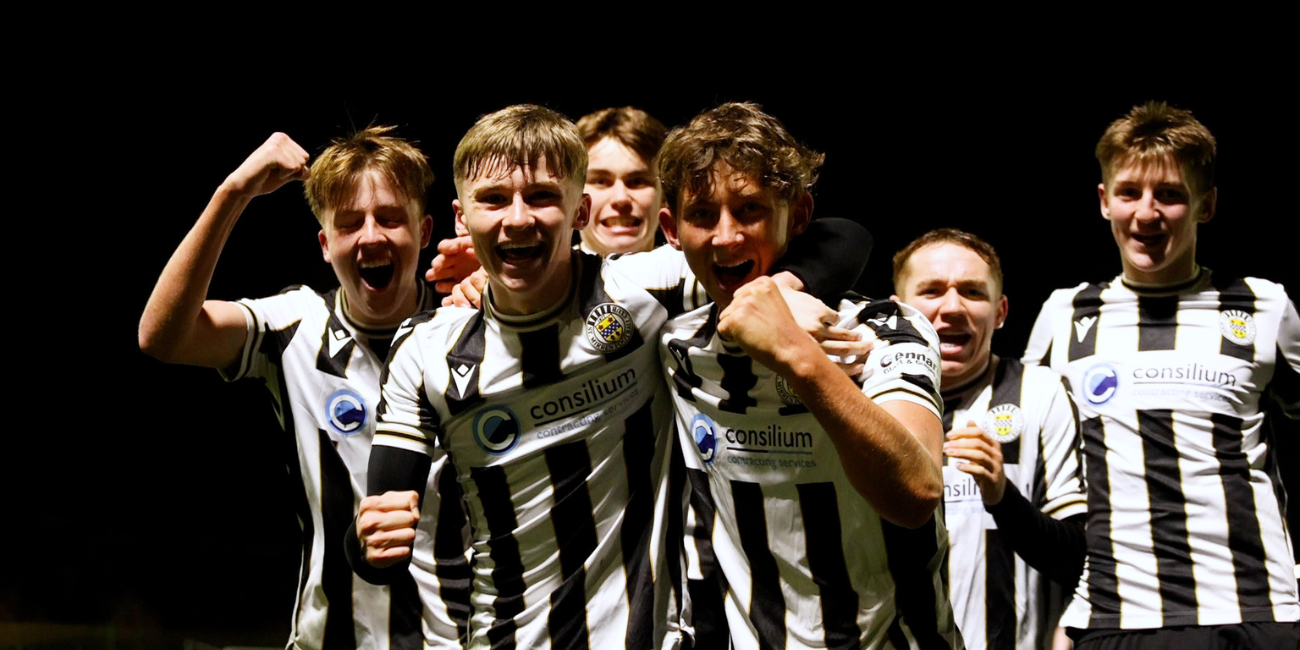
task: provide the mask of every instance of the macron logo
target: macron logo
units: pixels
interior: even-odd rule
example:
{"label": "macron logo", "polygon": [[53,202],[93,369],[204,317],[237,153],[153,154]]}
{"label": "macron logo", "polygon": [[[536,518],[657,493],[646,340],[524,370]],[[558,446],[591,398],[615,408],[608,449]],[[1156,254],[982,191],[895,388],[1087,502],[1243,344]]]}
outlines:
{"label": "macron logo", "polygon": [[459,396],[463,399],[466,395],[468,383],[472,374],[477,366],[476,365],[467,365],[462,363],[460,366],[452,369],[452,378],[459,392]]}
{"label": "macron logo", "polygon": [[413,326],[409,324],[409,321],[403,321],[394,335],[393,341],[398,341],[405,335],[409,333],[413,330]]}
{"label": "macron logo", "polygon": [[339,353],[345,346],[350,337],[346,330],[331,330],[331,335],[328,340],[328,344],[330,357],[337,357]]}
{"label": "macron logo", "polygon": [[891,329],[897,329],[897,315],[892,315],[887,318],[871,318],[867,320],[878,328],[887,326]]}
{"label": "macron logo", "polygon": [[1074,322],[1077,340],[1080,344],[1082,342],[1093,325],[1097,320],[1098,317],[1094,316],[1088,316],[1075,321]]}

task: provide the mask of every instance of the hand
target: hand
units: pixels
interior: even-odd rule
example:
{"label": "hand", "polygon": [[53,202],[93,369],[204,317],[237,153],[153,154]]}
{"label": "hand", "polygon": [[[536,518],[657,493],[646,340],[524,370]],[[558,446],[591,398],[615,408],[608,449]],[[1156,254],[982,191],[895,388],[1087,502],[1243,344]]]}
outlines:
{"label": "hand", "polygon": [[309,177],[308,153],[285,134],[276,132],[247,158],[237,169],[228,176],[225,182],[231,189],[248,197],[270,193],[292,180],[304,181]]}
{"label": "hand", "polygon": [[838,313],[813,296],[790,288],[777,280],[777,285],[797,324],[820,344],[823,352],[829,356],[838,359],[837,364],[848,376],[854,377],[861,373],[865,365],[865,358],[879,341],[874,334],[869,332],[869,337],[864,337],[861,333],[836,326],[839,317]]}
{"label": "hand", "polygon": [[364,549],[366,561],[376,568],[387,568],[410,557],[416,534],[415,527],[419,520],[419,496],[415,491],[391,492],[378,496],[369,496],[362,499],[357,522],[358,536]]}
{"label": "hand", "polygon": [[950,457],[965,461],[957,465],[957,469],[972,475],[980,489],[984,503],[988,505],[995,505],[1000,502],[1005,492],[1006,478],[1003,469],[1003,458],[1000,444],[977,426],[975,422],[971,421],[963,428],[955,428],[946,434],[946,441],[943,446],[943,453]]}
{"label": "hand", "polygon": [[456,284],[464,280],[481,267],[477,258],[469,235],[462,235],[454,238],[441,240],[437,245],[438,254],[433,260],[425,276],[426,281],[433,283],[436,291],[441,294],[451,294]]}
{"label": "hand", "polygon": [[477,309],[481,306],[483,290],[487,282],[486,272],[480,268],[472,273],[458,284],[454,285],[449,295],[443,298],[441,305],[473,308]]}
{"label": "hand", "polygon": [[718,333],[726,340],[736,343],[753,358],[765,366],[779,372],[800,355],[817,354],[815,341],[796,321],[785,301],[777,284],[767,277],[760,277],[741,287],[734,293],[732,301],[719,315]]}

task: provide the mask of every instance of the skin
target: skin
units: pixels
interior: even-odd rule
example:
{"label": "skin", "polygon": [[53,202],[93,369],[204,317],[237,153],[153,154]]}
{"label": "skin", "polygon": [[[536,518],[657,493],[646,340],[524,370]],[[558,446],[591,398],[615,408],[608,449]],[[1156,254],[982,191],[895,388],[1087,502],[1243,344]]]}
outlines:
{"label": "skin", "polygon": [[1171,284],[1190,278],[1195,267],[1197,226],[1213,218],[1217,197],[1216,188],[1198,194],[1189,187],[1179,166],[1169,159],[1148,165],[1129,164],[1115,170],[1108,182],[1098,185],[1101,213],[1108,222],[1120,253],[1125,279],[1144,284]]}
{"label": "skin", "polygon": [[[892,297],[918,309],[930,320],[939,335],[942,360],[942,382],[945,394],[956,393],[982,376],[996,359],[991,352],[992,333],[1004,324],[1008,311],[1008,301],[995,280],[987,263],[974,251],[957,243],[943,242],[922,247],[908,258],[898,279],[899,294]],[[963,427],[957,427],[946,433],[942,453],[959,460],[957,469],[972,475],[980,489],[985,503],[999,503],[1006,488],[1000,445],[971,420]]]}
{"label": "skin", "polygon": [[572,231],[586,226],[590,212],[590,200],[576,182],[552,176],[544,157],[532,169],[514,168],[499,176],[482,176],[461,181],[453,207],[458,225],[467,231],[491,287],[495,307],[505,314],[526,314],[539,312],[557,303],[567,293],[572,272],[570,239]]}
{"label": "skin", "polygon": [[[139,343],[143,351],[165,362],[227,368],[237,362],[247,334],[243,311],[231,302],[205,299],[213,273],[226,240],[249,202],[256,196],[272,192],[292,181],[305,180],[309,173],[307,152],[283,133],[275,133],[220,184],[201,216],[168,261],[149,299],[139,327]],[[335,226],[336,209],[330,207],[324,216],[325,225],[319,237],[326,260],[334,267],[354,321],[377,328],[394,326],[415,311],[418,293],[413,272],[418,261],[418,249],[427,244],[431,230],[431,218],[419,215],[414,201],[404,200],[387,187],[387,182],[375,175],[360,182],[351,201],[340,209],[349,212],[347,230]],[[392,281],[384,289],[366,288],[360,278],[360,264],[381,259],[396,262]],[[406,217],[394,222],[398,211]]]}
{"label": "skin", "polygon": [[616,139],[606,137],[588,148],[589,161],[585,191],[592,199],[591,222],[580,232],[585,248],[602,255],[648,251],[653,248],[661,203],[654,172],[638,154]]}
{"label": "skin", "polygon": [[920,527],[931,517],[943,494],[938,452],[943,432],[938,417],[919,405],[898,401],[877,405],[823,353],[815,340],[795,321],[776,283],[765,275],[792,235],[803,230],[811,217],[812,199],[805,193],[792,203],[780,200],[773,191],[720,163],[710,196],[684,198],[678,220],[665,208],[659,215],[668,243],[682,250],[692,270],[720,308],[718,334],[741,346],[753,359],[787,378],[833,442],[852,486],[887,520],[904,527]]}

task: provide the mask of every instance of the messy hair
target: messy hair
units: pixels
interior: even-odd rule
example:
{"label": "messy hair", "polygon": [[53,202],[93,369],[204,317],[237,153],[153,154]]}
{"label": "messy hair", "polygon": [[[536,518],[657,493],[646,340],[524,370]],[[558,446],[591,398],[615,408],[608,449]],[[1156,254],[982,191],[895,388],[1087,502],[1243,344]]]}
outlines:
{"label": "messy hair", "polygon": [[426,213],[426,192],[435,179],[426,157],[413,143],[392,135],[396,127],[373,125],[345,137],[335,138],[311,165],[309,177],[304,186],[306,197],[316,218],[323,224],[327,210],[348,203],[356,193],[358,182],[367,171],[374,170],[383,175],[405,200],[416,202],[418,210],[413,218]]}
{"label": "messy hair", "polygon": [[628,106],[619,108],[606,108],[586,115],[578,120],[577,127],[584,141],[585,145],[589,148],[606,138],[611,138],[633,151],[648,165],[653,162],[667,135],[667,130],[659,120],[640,109]]}
{"label": "messy hair", "polygon": [[1128,114],[1112,123],[1104,133],[1096,148],[1096,157],[1101,166],[1104,184],[1109,187],[1112,176],[1120,168],[1134,164],[1145,166],[1173,163],[1179,166],[1190,189],[1198,195],[1213,188],[1216,151],[1216,141],[1207,128],[1198,121],[1189,111],[1173,107],[1163,102],[1151,101],[1133,108]]}
{"label": "messy hair", "polygon": [[469,129],[456,148],[453,163],[456,184],[485,175],[504,174],[515,168],[533,169],[544,157],[549,172],[556,178],[574,181],[580,185],[585,181],[587,162],[586,148],[575,125],[563,115],[542,106],[521,104],[508,107],[482,117]]}
{"label": "messy hair", "polygon": [[918,250],[928,246],[947,243],[964,247],[975,253],[988,265],[995,292],[1000,294],[1003,286],[1003,276],[1000,258],[992,246],[974,234],[952,228],[942,228],[929,231],[914,240],[893,256],[893,281],[896,293],[902,290],[902,282],[907,263]]}

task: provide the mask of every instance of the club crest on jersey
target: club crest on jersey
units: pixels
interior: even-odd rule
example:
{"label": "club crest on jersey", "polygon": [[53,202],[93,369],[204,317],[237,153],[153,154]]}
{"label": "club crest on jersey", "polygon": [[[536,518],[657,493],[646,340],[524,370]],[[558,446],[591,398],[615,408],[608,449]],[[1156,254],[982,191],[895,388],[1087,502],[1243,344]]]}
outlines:
{"label": "club crest on jersey", "polygon": [[694,416],[691,425],[691,433],[703,462],[707,465],[711,465],[716,458],[716,445],[715,424],[708,416],[701,413]]}
{"label": "club crest on jersey", "polygon": [[782,402],[788,406],[799,406],[803,403],[794,389],[785,378],[780,375],[776,375],[775,380],[775,385],[777,393]]}
{"label": "club crest on jersey", "polygon": [[602,303],[593,309],[586,319],[585,330],[588,341],[597,349],[604,353],[617,351],[629,343],[635,335],[636,327],[631,315],[625,308],[613,303]]}
{"label": "club crest on jersey", "polygon": [[518,444],[522,429],[519,419],[510,409],[504,406],[494,406],[482,410],[475,416],[473,433],[476,443],[486,452],[492,455],[501,455],[509,452]]}
{"label": "club crest on jersey", "polygon": [[986,413],[982,428],[996,440],[1000,443],[1007,444],[1017,440],[1024,431],[1025,423],[1021,409],[1014,404],[1000,404]]}
{"label": "club crest on jersey", "polygon": [[327,401],[326,408],[326,418],[331,428],[343,435],[349,435],[354,434],[363,429],[367,422],[368,410],[364,401],[359,394],[349,389],[341,389],[331,394]]}
{"label": "club crest on jersey", "polygon": [[1256,325],[1252,315],[1241,310],[1230,310],[1221,313],[1219,321],[1220,330],[1223,337],[1230,342],[1243,346],[1253,345],[1256,337]]}
{"label": "club crest on jersey", "polygon": [[1103,404],[1113,397],[1119,387],[1118,374],[1111,366],[1104,364],[1098,364],[1086,371],[1083,377],[1083,386],[1087,400],[1093,404]]}

